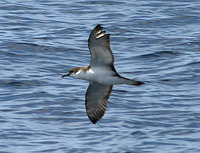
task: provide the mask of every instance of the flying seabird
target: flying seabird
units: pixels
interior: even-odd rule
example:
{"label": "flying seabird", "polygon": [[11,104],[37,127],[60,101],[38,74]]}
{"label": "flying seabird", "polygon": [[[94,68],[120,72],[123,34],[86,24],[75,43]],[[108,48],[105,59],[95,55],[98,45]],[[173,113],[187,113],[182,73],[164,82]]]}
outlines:
{"label": "flying seabird", "polygon": [[105,112],[107,104],[107,101],[112,91],[113,84],[114,85],[119,84],[140,85],[144,84],[144,82],[132,80],[133,79],[126,78],[118,74],[114,66],[114,57],[112,52],[110,48],[110,34],[106,34],[106,30],[104,32],[102,27],[99,23],[92,31],[89,37],[88,42],[88,46],[90,51],[91,57],[90,66],[72,68],[67,74],[62,75],[62,77],[69,76],[76,78],[90,81],[90,83],[86,93],[86,102],[85,100],[86,110],[87,114],[92,123],[96,123],[97,121],[101,119]]}

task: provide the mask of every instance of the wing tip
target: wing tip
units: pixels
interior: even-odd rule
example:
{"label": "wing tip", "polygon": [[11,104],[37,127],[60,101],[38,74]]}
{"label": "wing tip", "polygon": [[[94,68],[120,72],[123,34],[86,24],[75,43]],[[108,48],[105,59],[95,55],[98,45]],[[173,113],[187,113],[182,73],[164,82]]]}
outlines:
{"label": "wing tip", "polygon": [[103,31],[103,28],[101,24],[97,24],[96,26],[92,31],[90,35],[90,37],[94,37],[98,39],[99,38],[104,37],[102,36],[106,35],[106,33],[105,35],[106,31]]}
{"label": "wing tip", "polygon": [[98,25],[94,28],[102,27],[102,24],[96,24]]}
{"label": "wing tip", "polygon": [[94,124],[95,124],[100,120],[91,120],[90,118],[90,121]]}
{"label": "wing tip", "polygon": [[102,25],[101,24],[97,24],[97,26],[92,30],[96,32],[97,31],[102,31],[103,29]]}
{"label": "wing tip", "polygon": [[87,115],[90,121],[94,124],[95,124],[103,117],[105,113],[106,107],[104,109],[100,110],[89,110],[85,111],[87,112]]}
{"label": "wing tip", "polygon": [[94,124],[95,124],[103,117],[99,117],[101,118],[94,116],[90,116],[88,113],[88,117],[90,121]]}

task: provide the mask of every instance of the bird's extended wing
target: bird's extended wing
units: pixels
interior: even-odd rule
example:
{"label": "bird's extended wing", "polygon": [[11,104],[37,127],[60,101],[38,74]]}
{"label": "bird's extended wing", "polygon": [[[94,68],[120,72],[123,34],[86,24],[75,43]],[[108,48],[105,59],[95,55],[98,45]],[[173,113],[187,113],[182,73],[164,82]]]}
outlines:
{"label": "bird's extended wing", "polygon": [[110,40],[109,38],[110,34],[104,34],[107,32],[103,31],[102,32],[103,28],[102,29],[101,25],[97,25],[92,31],[90,35],[88,40],[88,44],[91,55],[91,60],[90,65],[91,67],[100,65],[103,66],[112,66],[114,62],[114,57],[112,52],[110,48]]}
{"label": "bird's extended wing", "polygon": [[112,85],[106,85],[93,82],[90,82],[89,86],[86,93],[86,102],[85,100],[86,110],[87,114],[92,123],[94,124],[99,120],[101,119],[105,112],[107,104],[107,101],[112,91]]}

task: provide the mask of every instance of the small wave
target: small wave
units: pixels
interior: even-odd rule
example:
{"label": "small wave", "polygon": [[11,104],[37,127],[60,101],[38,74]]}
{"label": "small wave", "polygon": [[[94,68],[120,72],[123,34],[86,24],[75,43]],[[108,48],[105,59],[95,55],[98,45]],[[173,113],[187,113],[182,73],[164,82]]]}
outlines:
{"label": "small wave", "polygon": [[21,81],[15,80],[0,80],[1,84],[1,86],[6,87],[25,87],[36,86],[41,85],[46,83],[44,81],[32,80],[19,80]]}
{"label": "small wave", "polygon": [[176,56],[181,53],[170,51],[160,51],[158,52],[157,52],[145,54],[138,56],[140,58],[147,58],[151,57],[149,58],[154,57],[162,57],[163,55],[168,56]]}
{"label": "small wave", "polygon": [[185,65],[187,66],[192,66],[196,65],[200,66],[200,61],[196,61],[198,62],[192,62]]}

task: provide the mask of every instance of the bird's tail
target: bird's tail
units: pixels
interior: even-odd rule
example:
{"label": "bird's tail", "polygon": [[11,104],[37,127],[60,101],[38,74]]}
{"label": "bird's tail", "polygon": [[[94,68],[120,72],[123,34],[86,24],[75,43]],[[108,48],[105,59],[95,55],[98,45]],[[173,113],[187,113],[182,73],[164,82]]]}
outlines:
{"label": "bird's tail", "polygon": [[136,85],[136,86],[140,85],[145,84],[144,82],[133,80],[125,77],[119,76],[122,78],[123,78],[125,84],[132,85]]}
{"label": "bird's tail", "polygon": [[133,85],[137,85],[135,86],[141,85],[146,83],[139,81],[137,81],[129,79],[129,80],[131,82],[126,84]]}

